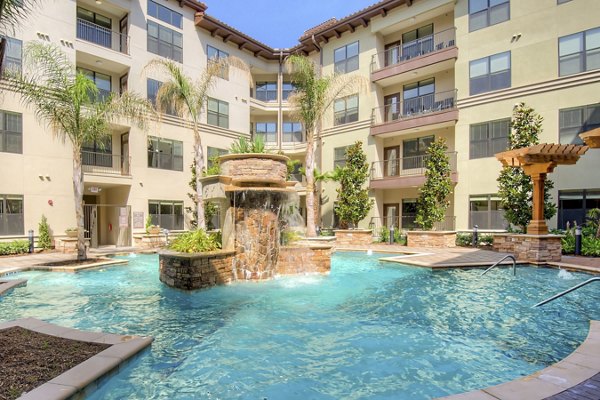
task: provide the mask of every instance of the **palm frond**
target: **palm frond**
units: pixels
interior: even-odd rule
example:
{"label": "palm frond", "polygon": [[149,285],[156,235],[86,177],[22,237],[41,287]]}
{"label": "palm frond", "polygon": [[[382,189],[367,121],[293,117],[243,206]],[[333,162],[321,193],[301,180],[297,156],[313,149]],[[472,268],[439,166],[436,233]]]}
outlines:
{"label": "palm frond", "polygon": [[16,27],[24,22],[40,4],[40,0],[0,0],[0,32],[5,35],[11,34],[15,31]]}

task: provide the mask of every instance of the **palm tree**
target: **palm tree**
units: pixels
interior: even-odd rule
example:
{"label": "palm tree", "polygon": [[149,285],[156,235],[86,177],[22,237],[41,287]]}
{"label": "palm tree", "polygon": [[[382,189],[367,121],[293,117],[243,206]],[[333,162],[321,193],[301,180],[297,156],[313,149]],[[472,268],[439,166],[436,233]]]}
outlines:
{"label": "palm tree", "polygon": [[[196,166],[204,166],[204,154],[200,129],[200,117],[207,104],[209,92],[216,83],[216,78],[223,75],[230,67],[234,67],[247,73],[250,81],[250,70],[247,64],[239,58],[231,56],[227,57],[211,59],[206,68],[201,73],[197,81],[186,75],[178,64],[172,61],[164,59],[154,59],[147,64],[145,69],[154,70],[167,75],[168,80],[161,85],[156,96],[156,109],[160,114],[164,110],[171,109],[180,117],[190,120],[194,137],[194,158]],[[196,192],[195,197],[198,229],[206,229],[203,197],[202,174],[196,173]]]}
{"label": "palm tree", "polygon": [[368,80],[360,75],[336,74],[328,76],[319,76],[317,65],[306,57],[299,55],[291,55],[286,61],[288,69],[292,75],[292,82],[295,88],[295,93],[287,99],[295,111],[296,117],[303,123],[306,134],[307,147],[305,163],[307,186],[306,190],[307,236],[312,237],[316,236],[315,209],[315,177],[314,173],[315,165],[314,155],[315,151],[315,141],[320,135],[322,120],[325,113],[332,105],[336,99],[367,90]]}
{"label": "palm tree", "polygon": [[72,146],[73,168],[73,187],[78,234],[77,247],[77,260],[86,260],[86,249],[84,239],[83,189],[82,159],[81,154],[83,143],[95,141],[101,143],[111,132],[111,123],[123,118],[134,122],[143,130],[153,109],[147,100],[126,92],[119,96],[113,95],[106,97],[100,96],[99,91],[94,82],[77,70],[75,66],[57,46],[31,42],[26,46],[24,61],[26,70],[22,73],[7,71],[11,89],[21,94],[21,100],[25,105],[33,108],[37,118],[47,124],[53,134],[61,140],[70,142]]}

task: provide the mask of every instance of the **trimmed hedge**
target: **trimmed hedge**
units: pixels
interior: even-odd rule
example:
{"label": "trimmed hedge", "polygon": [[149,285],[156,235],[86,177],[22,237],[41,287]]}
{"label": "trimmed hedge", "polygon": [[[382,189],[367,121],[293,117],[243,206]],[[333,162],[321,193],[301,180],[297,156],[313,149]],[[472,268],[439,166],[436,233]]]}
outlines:
{"label": "trimmed hedge", "polygon": [[0,255],[10,255],[28,253],[29,251],[29,240],[16,240],[11,242],[0,242]]}

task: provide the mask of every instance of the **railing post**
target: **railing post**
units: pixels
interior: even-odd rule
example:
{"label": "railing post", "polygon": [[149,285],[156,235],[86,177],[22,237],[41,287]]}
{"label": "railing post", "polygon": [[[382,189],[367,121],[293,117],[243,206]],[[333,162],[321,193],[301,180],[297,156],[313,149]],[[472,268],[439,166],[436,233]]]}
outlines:
{"label": "railing post", "polygon": [[34,251],[34,232],[31,228],[28,232],[29,246],[29,253],[33,253]]}
{"label": "railing post", "polygon": [[474,225],[473,230],[472,245],[473,247],[477,247],[478,241],[478,225]]}

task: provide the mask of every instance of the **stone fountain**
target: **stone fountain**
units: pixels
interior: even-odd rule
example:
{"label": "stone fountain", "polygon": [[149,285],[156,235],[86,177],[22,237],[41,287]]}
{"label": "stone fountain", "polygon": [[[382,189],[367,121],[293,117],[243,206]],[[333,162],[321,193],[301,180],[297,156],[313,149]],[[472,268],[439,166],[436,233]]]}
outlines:
{"label": "stone fountain", "polygon": [[210,253],[184,254],[165,251],[160,253],[160,279],[169,286],[186,289],[194,289],[241,280],[258,280],[271,279],[277,275],[316,273],[327,273],[330,268],[331,245],[310,243],[282,246],[282,229],[300,229],[298,222],[304,223],[298,212],[298,195],[293,187],[297,182],[286,182],[288,157],[281,154],[227,154],[220,157],[221,175],[202,178],[204,199],[218,203],[221,210],[222,250]]}

